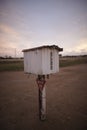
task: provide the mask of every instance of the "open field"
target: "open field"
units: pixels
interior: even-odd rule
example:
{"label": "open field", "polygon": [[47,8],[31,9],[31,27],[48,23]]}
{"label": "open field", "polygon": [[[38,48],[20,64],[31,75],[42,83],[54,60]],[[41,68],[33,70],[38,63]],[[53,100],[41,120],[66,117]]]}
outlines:
{"label": "open field", "polygon": [[23,59],[0,59],[0,72],[5,71],[22,71],[24,67],[22,66],[24,66],[23,61]]}
{"label": "open field", "polygon": [[87,55],[86,57],[82,57],[78,56],[80,57],[64,57],[60,58],[60,67],[64,67],[76,65],[80,64],[87,63]]}
{"label": "open field", "polygon": [[[24,67],[23,63],[23,59],[0,59],[0,72],[5,71],[22,71]],[[60,67],[64,67],[76,65],[80,64],[87,63],[87,56],[85,57],[66,57],[68,58],[64,57],[60,58]]]}
{"label": "open field", "polygon": [[87,64],[81,64],[76,66],[64,67],[60,68],[60,72],[56,74],[50,76],[50,79],[47,80],[47,85],[46,89],[47,95],[47,117],[46,121],[43,122],[39,120],[38,113],[38,89],[37,85],[35,81],[36,77],[32,75],[31,75],[30,79],[27,75],[25,75],[23,71],[7,72],[1,72],[0,75],[0,130],[87,130]]}

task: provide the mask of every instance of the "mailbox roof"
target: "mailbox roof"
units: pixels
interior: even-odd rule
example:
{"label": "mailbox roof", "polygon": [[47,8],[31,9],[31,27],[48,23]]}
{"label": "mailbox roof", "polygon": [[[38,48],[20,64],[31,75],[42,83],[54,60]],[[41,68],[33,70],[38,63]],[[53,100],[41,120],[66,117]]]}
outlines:
{"label": "mailbox roof", "polygon": [[32,51],[39,49],[47,48],[51,49],[55,49],[59,51],[63,51],[63,48],[61,48],[55,45],[49,45],[51,46],[47,45],[43,45],[45,46],[34,47],[36,48],[25,49],[21,52],[25,52]]}

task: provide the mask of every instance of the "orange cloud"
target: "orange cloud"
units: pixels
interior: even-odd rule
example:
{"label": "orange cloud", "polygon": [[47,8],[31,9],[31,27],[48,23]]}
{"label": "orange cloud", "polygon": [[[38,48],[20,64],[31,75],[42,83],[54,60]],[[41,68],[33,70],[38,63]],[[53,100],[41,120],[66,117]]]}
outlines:
{"label": "orange cloud", "polygon": [[0,36],[1,34],[0,43],[0,47],[17,47],[21,40],[21,36],[20,33],[15,30],[15,29],[11,27],[6,25],[7,24],[0,24],[0,29],[1,31]]}
{"label": "orange cloud", "polygon": [[4,24],[1,24],[0,26],[0,30],[4,33],[9,34],[10,36],[14,35],[12,36],[19,36],[19,33],[17,32],[12,28],[11,27]]}
{"label": "orange cloud", "polygon": [[8,26],[5,24],[1,24],[0,27],[1,32],[0,33],[0,55],[4,55],[2,54],[7,55],[13,55],[15,50],[15,47],[19,55],[19,51],[21,55],[22,51],[21,53],[22,49],[27,47],[28,49],[30,45],[29,42],[29,40],[27,40],[23,37],[25,36],[19,32],[16,31],[18,30],[16,30],[10,26]]}

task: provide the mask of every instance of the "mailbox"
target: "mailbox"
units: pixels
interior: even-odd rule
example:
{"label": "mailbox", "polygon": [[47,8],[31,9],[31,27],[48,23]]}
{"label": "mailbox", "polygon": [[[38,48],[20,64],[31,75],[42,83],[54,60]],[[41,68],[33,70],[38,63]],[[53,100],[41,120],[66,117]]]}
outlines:
{"label": "mailbox", "polygon": [[63,51],[63,49],[58,47],[59,46],[53,45],[50,46],[48,45],[44,46],[42,46],[34,48],[28,49],[23,50],[24,54],[24,71],[25,73],[29,73],[39,75],[47,75],[58,72],[59,70],[59,52],[62,51]]}
{"label": "mailbox", "polygon": [[62,51],[63,51],[63,49],[58,47],[59,46],[53,45],[49,46],[42,46],[34,48],[28,49],[23,50],[24,54],[24,71],[27,73],[35,74],[38,75],[38,79],[37,77],[36,81],[38,85],[39,91],[39,114],[40,120],[45,120],[46,118],[46,93],[45,86],[46,80],[45,75],[47,75],[58,72],[59,70],[59,52]]}

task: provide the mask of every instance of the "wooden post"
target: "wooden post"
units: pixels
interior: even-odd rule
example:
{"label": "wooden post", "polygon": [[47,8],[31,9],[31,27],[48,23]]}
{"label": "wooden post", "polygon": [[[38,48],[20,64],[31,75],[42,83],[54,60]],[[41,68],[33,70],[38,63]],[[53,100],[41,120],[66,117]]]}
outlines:
{"label": "wooden post", "polygon": [[46,118],[46,93],[45,84],[46,80],[45,82],[45,76],[41,76],[39,75],[37,79],[37,81],[39,92],[39,116],[41,120],[45,120]]}

